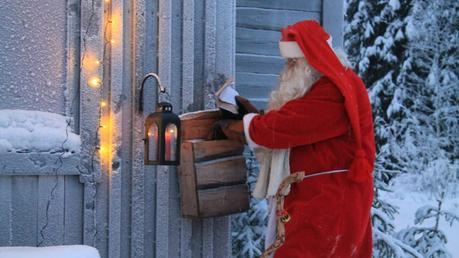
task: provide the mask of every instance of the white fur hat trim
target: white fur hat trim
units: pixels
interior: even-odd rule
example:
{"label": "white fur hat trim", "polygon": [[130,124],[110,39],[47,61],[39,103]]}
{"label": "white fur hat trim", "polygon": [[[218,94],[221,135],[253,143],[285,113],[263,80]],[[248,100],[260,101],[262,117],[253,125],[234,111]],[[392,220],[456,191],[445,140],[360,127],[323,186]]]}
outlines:
{"label": "white fur hat trim", "polygon": [[304,55],[302,51],[298,45],[295,41],[279,41],[279,46],[280,52],[282,57],[287,58],[297,58],[304,57]]}
{"label": "white fur hat trim", "polygon": [[[287,58],[299,58],[304,57],[304,55],[302,51],[296,42],[297,41],[279,41],[279,46],[280,52],[282,57]],[[332,46],[332,38],[330,35],[330,37],[327,41],[331,48]]]}

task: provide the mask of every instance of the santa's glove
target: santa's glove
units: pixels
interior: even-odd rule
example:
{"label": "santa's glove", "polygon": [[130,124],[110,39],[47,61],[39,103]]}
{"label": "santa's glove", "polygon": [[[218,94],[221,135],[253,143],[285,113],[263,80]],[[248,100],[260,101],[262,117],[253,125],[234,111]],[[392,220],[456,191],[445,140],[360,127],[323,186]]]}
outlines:
{"label": "santa's glove", "polygon": [[224,119],[217,122],[218,127],[221,129],[226,138],[232,140],[237,141],[243,144],[247,144],[245,139],[243,121],[241,120]]}
{"label": "santa's glove", "polygon": [[238,108],[238,113],[242,115],[249,114],[247,113],[252,113],[263,114],[263,110],[258,110],[250,101],[245,98],[240,96],[236,96],[235,98]]}

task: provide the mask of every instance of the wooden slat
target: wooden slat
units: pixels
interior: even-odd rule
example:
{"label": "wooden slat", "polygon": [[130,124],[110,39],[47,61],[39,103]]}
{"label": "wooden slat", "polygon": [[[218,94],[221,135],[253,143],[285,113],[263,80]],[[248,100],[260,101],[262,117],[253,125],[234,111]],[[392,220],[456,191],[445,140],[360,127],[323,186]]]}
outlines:
{"label": "wooden slat", "polygon": [[[50,167],[56,167],[56,162],[59,158],[60,154],[50,154],[28,153],[8,153],[0,155],[0,165],[1,163],[0,175],[19,175],[23,176],[32,175],[53,175],[55,174]],[[61,168],[57,171],[58,175],[79,175],[78,165],[80,165],[80,155],[72,155],[66,158],[62,158],[63,164]]]}
{"label": "wooden slat", "polygon": [[249,208],[249,195],[248,188],[246,184],[242,184],[238,185],[230,186],[225,186],[217,188],[202,190],[198,191],[200,212],[200,216],[205,217],[225,215],[235,213],[243,212]]}
{"label": "wooden slat", "polygon": [[37,246],[37,215],[38,205],[37,201],[38,197],[38,176],[16,176],[12,178],[12,226],[12,246]]}
{"label": "wooden slat", "polygon": [[266,110],[268,105],[268,98],[248,98],[248,99],[257,109],[261,109]]}
{"label": "wooden slat", "polygon": [[194,163],[193,158],[193,144],[189,142],[183,142],[181,149],[181,159],[179,169],[180,184],[180,188],[182,215],[185,216],[197,216],[199,207],[198,208],[198,203],[196,191],[196,176]]}
{"label": "wooden slat", "polygon": [[279,47],[279,42],[281,35],[279,31],[256,29],[252,29],[236,27],[236,52],[239,53],[258,54],[265,55],[280,56]]}
{"label": "wooden slat", "polygon": [[198,112],[190,113],[180,116],[181,122],[181,133],[182,141],[193,139],[206,139],[211,132],[214,124],[221,115],[218,110],[213,110],[209,111],[202,111]]}
{"label": "wooden slat", "polygon": [[237,18],[236,22],[238,27],[251,28],[255,29],[276,30],[278,31],[282,28],[286,26],[302,20],[308,19],[312,19],[320,21],[320,12],[293,11],[289,10],[263,9],[257,8],[241,7],[237,9]]}
{"label": "wooden slat", "polygon": [[237,89],[240,95],[249,98],[269,98],[270,94],[273,89],[277,87],[278,81],[278,76],[274,75],[259,74],[253,73],[246,73],[242,72],[237,74],[236,81]]}
{"label": "wooden slat", "polygon": [[[38,176],[38,222],[37,233],[38,243],[41,243],[41,246],[58,245],[63,245],[64,229],[64,176]],[[50,201],[48,208],[48,200]],[[41,236],[41,232],[43,233],[43,237]]]}
{"label": "wooden slat", "polygon": [[253,7],[273,9],[295,10],[310,11],[321,11],[321,6],[322,0],[290,0],[286,1],[272,0],[237,0],[237,7]]}
{"label": "wooden slat", "polygon": [[236,54],[236,60],[237,64],[236,68],[237,72],[246,72],[255,73],[276,75],[280,73],[282,69],[285,62],[281,57],[267,56],[254,55],[244,54]]}
{"label": "wooden slat", "polygon": [[234,157],[224,158],[195,164],[197,180],[196,179],[198,189],[203,189],[225,185],[231,185],[246,182],[247,175],[245,162],[245,158],[242,156],[236,156]]}
{"label": "wooden slat", "polygon": [[83,244],[83,185],[79,182],[79,178],[76,176],[66,176],[64,180],[65,187],[64,206],[64,229],[65,227],[64,244],[68,245]]}
{"label": "wooden slat", "polygon": [[12,217],[12,177],[4,176],[0,176],[0,246],[8,246],[12,245],[11,239],[12,235],[11,225]]}
{"label": "wooden slat", "polygon": [[218,157],[220,158],[224,157],[237,155],[242,153],[244,149],[244,145],[236,141],[228,140],[218,140],[214,141],[204,141],[192,143],[194,144],[194,158],[196,162],[198,162],[213,159]]}

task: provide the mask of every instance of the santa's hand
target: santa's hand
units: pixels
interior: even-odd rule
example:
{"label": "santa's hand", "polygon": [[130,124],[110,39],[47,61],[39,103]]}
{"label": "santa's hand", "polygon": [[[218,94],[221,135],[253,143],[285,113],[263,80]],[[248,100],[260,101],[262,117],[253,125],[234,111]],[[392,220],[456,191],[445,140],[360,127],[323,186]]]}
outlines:
{"label": "santa's hand", "polygon": [[240,143],[245,144],[246,142],[244,134],[243,122],[240,120],[225,119],[217,122],[217,124],[221,129],[226,137],[228,139],[240,142]]}
{"label": "santa's hand", "polygon": [[250,101],[245,98],[240,96],[236,96],[235,99],[239,109],[239,114],[244,115],[248,113],[255,113],[262,114],[263,112],[262,110],[258,110]]}

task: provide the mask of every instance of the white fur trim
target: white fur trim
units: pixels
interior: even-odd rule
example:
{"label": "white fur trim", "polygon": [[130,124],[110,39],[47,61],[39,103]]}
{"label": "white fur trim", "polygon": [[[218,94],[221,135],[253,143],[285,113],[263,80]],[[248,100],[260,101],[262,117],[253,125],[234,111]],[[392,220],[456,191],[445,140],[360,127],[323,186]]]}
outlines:
{"label": "white fur trim", "polygon": [[258,115],[259,114],[253,113],[248,113],[250,114],[246,114],[243,118],[244,132],[247,144],[252,151],[255,147],[256,148],[260,147],[260,145],[256,144],[250,136],[249,131],[249,127],[251,122],[254,117]]}
{"label": "white fur trim", "polygon": [[334,47],[332,46],[333,40],[331,35],[327,41],[327,43],[328,43],[330,47]]}
{"label": "white fur trim", "polygon": [[287,58],[297,58],[304,57],[304,55],[302,51],[298,45],[295,41],[279,41],[279,49],[282,57]]}
{"label": "white fur trim", "polygon": [[[279,46],[280,52],[282,57],[287,58],[299,58],[304,57],[304,55],[301,49],[296,42],[297,41],[279,41]],[[332,49],[332,42],[333,40],[331,35],[327,41],[327,42]]]}

